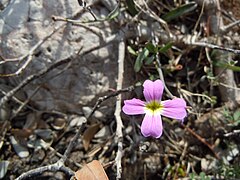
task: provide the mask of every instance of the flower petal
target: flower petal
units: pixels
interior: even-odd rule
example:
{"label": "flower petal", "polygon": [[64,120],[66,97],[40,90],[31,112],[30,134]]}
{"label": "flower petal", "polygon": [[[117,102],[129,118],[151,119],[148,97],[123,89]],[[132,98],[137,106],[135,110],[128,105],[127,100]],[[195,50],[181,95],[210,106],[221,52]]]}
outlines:
{"label": "flower petal", "polygon": [[146,80],[143,85],[144,89],[143,94],[144,92],[144,96],[147,102],[152,101],[154,100],[159,101],[161,100],[164,88],[164,85],[162,81],[161,80],[157,80],[153,82],[154,81]]}
{"label": "flower petal", "polygon": [[161,102],[163,106],[164,107],[162,112],[161,113],[162,115],[167,117],[176,119],[181,120],[182,120],[187,116],[186,107],[186,103],[184,99],[178,98],[174,98],[176,99],[163,101]]}
{"label": "flower petal", "polygon": [[134,98],[130,100],[125,100],[124,103],[124,105],[122,109],[125,114],[132,115],[144,114],[145,113],[144,110],[145,102],[135,98]]}
{"label": "flower petal", "polygon": [[159,138],[162,134],[163,129],[162,124],[162,120],[160,115],[154,115],[146,114],[141,125],[141,132],[143,135],[143,136],[147,137],[151,136],[157,138]]}

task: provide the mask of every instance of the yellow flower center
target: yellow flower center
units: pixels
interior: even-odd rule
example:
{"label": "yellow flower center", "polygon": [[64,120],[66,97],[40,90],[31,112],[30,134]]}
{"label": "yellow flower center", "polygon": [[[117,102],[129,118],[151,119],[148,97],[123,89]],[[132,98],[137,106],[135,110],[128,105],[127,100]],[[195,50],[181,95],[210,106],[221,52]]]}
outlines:
{"label": "yellow flower center", "polygon": [[150,101],[152,102],[148,102],[145,106],[146,111],[151,112],[149,113],[154,114],[158,112],[160,113],[163,108],[163,106],[160,102],[156,101]]}

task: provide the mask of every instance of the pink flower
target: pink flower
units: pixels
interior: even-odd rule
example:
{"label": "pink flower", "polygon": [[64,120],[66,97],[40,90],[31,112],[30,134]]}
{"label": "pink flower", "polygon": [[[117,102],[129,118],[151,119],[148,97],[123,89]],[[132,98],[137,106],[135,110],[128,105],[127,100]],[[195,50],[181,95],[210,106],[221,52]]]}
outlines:
{"label": "pink flower", "polygon": [[153,136],[151,137],[159,138],[162,134],[163,129],[161,115],[171,118],[179,120],[182,122],[184,118],[185,118],[187,114],[186,109],[186,103],[184,99],[179,98],[175,98],[171,100],[161,101],[162,96],[164,88],[163,81],[159,80],[154,81],[146,80],[143,85],[144,89],[143,93],[146,100],[146,102],[143,101],[139,99],[134,98],[130,100],[126,100],[124,101],[124,105],[122,109],[124,113],[128,115],[132,115],[145,114],[145,116],[142,122],[141,127],[141,133],[146,137]]}

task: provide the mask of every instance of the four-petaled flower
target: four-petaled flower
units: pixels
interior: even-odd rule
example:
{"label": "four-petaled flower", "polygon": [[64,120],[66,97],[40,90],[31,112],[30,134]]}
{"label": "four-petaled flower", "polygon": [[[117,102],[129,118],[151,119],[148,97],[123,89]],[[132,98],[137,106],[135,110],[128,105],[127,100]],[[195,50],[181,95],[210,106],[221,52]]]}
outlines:
{"label": "four-petaled flower", "polygon": [[130,100],[126,100],[124,101],[124,105],[122,109],[124,113],[128,115],[132,115],[145,114],[145,116],[142,122],[141,127],[141,133],[146,137],[153,136],[151,137],[159,138],[162,134],[163,129],[161,115],[171,118],[179,120],[182,122],[184,118],[185,118],[187,114],[186,109],[186,103],[184,99],[179,98],[175,98],[171,100],[169,100],[161,101],[162,96],[164,88],[163,81],[159,80],[154,81],[146,80],[143,85],[144,88],[143,93],[146,100],[146,102],[143,101],[139,99],[134,98]]}

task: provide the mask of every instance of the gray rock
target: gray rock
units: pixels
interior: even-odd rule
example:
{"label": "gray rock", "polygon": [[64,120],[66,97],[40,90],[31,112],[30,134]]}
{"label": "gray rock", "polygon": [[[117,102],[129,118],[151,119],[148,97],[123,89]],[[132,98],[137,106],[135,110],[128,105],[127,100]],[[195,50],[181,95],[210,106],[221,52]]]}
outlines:
{"label": "gray rock", "polygon": [[2,179],[5,175],[7,173],[8,167],[10,163],[9,161],[1,161],[0,164],[0,179]]}
{"label": "gray rock", "polygon": [[87,122],[87,121],[86,117],[82,116],[76,116],[72,117],[72,118],[69,124],[71,127],[76,127],[74,126],[80,127],[82,124]]}
{"label": "gray rock", "polygon": [[217,160],[212,158],[208,156],[206,158],[202,158],[201,161],[201,170],[204,172],[211,171],[217,168]]}
{"label": "gray rock", "polygon": [[29,152],[27,148],[18,143],[14,137],[15,136],[10,136],[10,141],[15,151],[20,158],[25,158],[29,156]]}
{"label": "gray rock", "polygon": [[228,156],[226,158],[229,162],[235,158],[239,153],[239,152],[238,148],[234,148],[230,150]]}
{"label": "gray rock", "polygon": [[[52,22],[52,16],[72,17],[82,10],[77,1],[51,0],[52,1],[38,0],[33,1],[23,0],[15,0],[0,13],[0,33],[5,35],[0,37],[1,50],[0,55],[6,59],[13,58],[17,58],[28,54],[31,49],[38,43],[56,29],[60,29],[43,43],[33,54],[31,63],[27,67],[19,76],[8,78],[8,80],[0,80],[3,83],[9,84],[15,87],[26,78],[30,75],[34,74],[54,63],[62,59],[70,58],[82,48],[82,52],[86,51],[103,43],[101,37],[88,29],[78,26],[74,26],[70,24],[64,25],[64,22]],[[43,77],[32,82],[23,89],[29,97],[40,84],[41,87],[38,92],[32,97],[31,101],[41,110],[53,110],[78,113],[80,108],[100,96],[110,88],[115,88],[116,83],[115,81],[117,74],[117,49],[113,43],[109,45],[95,50],[83,56],[81,55],[74,59],[71,64],[66,64],[50,72]],[[13,62],[0,65],[0,74],[12,73],[18,70],[24,63],[26,59],[16,63]],[[108,22],[85,25],[97,29],[107,36],[112,35],[111,24]],[[93,10],[97,15],[106,16],[109,11],[108,9],[99,4],[93,6]],[[85,12],[78,16],[78,20],[89,19],[93,19],[89,12]],[[89,4],[93,1],[88,1]]]}
{"label": "gray rock", "polygon": [[92,108],[88,107],[89,106],[84,106],[82,109],[84,114],[86,118],[88,118],[92,111]]}
{"label": "gray rock", "polygon": [[[12,30],[17,29],[23,26],[23,24],[27,21],[29,13],[29,1],[27,0],[13,0],[15,1],[11,1],[11,2],[0,14],[0,19],[5,23],[0,23],[0,26],[1,34],[9,33],[9,30]],[[6,25],[7,27],[5,28],[4,26]]]}
{"label": "gray rock", "polygon": [[94,117],[98,119],[102,120],[104,117],[103,113],[97,110],[94,112]]}
{"label": "gray rock", "polygon": [[109,126],[105,126],[101,128],[94,136],[96,138],[106,138],[104,139],[109,138],[110,134],[110,131]]}

